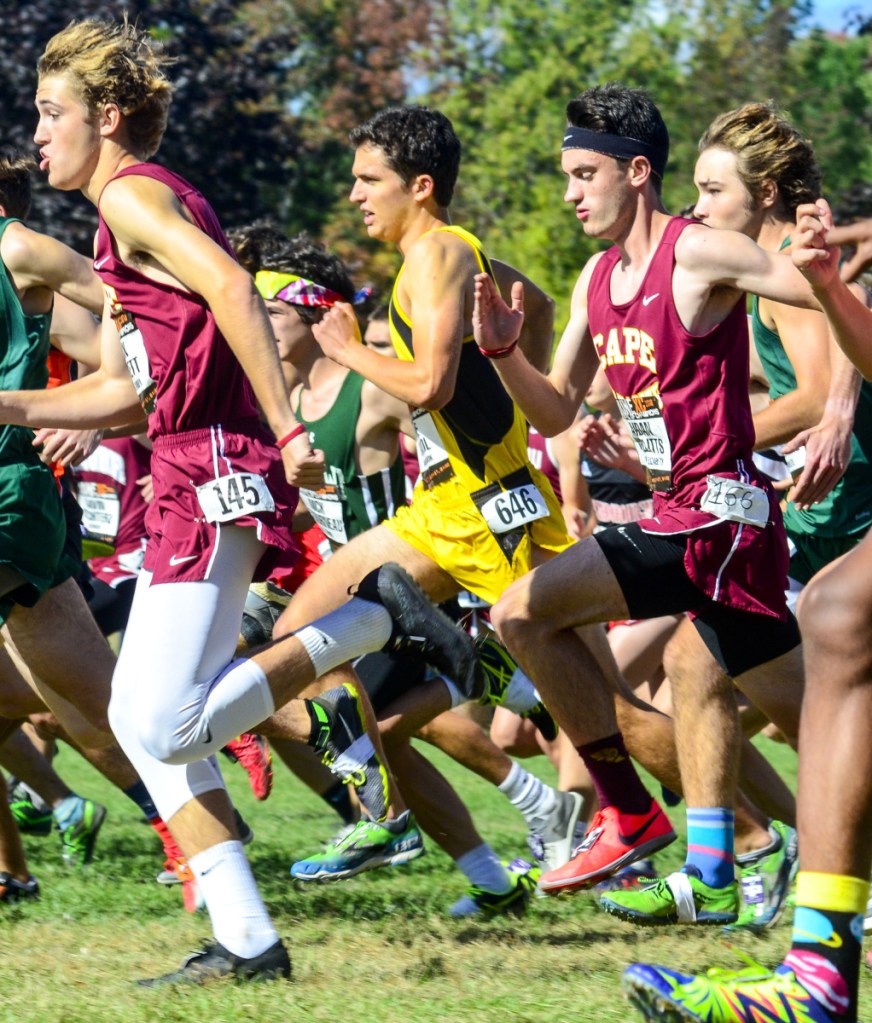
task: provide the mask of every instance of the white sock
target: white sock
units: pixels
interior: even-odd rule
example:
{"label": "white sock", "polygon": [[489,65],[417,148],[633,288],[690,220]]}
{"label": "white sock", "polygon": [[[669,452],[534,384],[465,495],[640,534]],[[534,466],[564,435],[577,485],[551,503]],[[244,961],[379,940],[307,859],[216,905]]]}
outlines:
{"label": "white sock", "polygon": [[503,696],[501,705],[519,714],[524,714],[541,702],[541,697],[533,682],[520,667],[517,667],[512,676]]}
{"label": "white sock", "polygon": [[333,669],[363,654],[380,650],[390,637],[393,625],[390,615],[381,605],[353,597],[349,602],[329,614],[298,630],[294,634],[304,647],[319,677]]}
{"label": "white sock", "polygon": [[210,915],[214,935],[217,941],[233,954],[245,958],[254,958],[276,943],[278,937],[262,901],[241,843],[237,841],[228,841],[208,848],[192,857],[189,864],[195,875]]}
{"label": "white sock", "polygon": [[247,657],[233,661],[218,677],[206,700],[200,725],[200,731],[207,729],[212,738],[211,748],[217,751],[228,742],[270,716],[276,710],[266,674],[256,662]]}
{"label": "white sock", "polygon": [[521,813],[529,824],[553,810],[557,802],[555,791],[525,769],[514,760],[507,778],[498,787]]}
{"label": "white sock", "polygon": [[457,866],[469,880],[471,884],[486,891],[498,894],[506,894],[511,888],[511,882],[505,868],[489,845],[483,843],[478,847],[464,854],[455,861]]}

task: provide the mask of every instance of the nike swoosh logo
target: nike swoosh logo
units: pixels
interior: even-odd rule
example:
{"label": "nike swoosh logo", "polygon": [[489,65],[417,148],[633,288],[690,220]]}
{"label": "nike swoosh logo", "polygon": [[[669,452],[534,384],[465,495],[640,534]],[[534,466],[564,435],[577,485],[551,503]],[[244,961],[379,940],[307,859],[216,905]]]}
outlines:
{"label": "nike swoosh logo", "polygon": [[644,296],[642,300],[642,304],[646,307],[660,295],[660,293],[656,293],[649,296]]}
{"label": "nike swoosh logo", "polygon": [[101,269],[108,261],[110,257],[107,256],[102,259],[98,261],[95,261],[93,265],[95,270]]}
{"label": "nike swoosh logo", "polygon": [[638,841],[653,824],[656,818],[650,818],[637,830],[627,835],[625,835],[619,832],[620,841],[627,846],[634,846]]}
{"label": "nike swoosh logo", "polygon": [[175,555],[171,556],[169,563],[172,566],[176,566],[191,560],[194,560],[199,556],[195,554],[196,555],[187,556],[179,558]]}

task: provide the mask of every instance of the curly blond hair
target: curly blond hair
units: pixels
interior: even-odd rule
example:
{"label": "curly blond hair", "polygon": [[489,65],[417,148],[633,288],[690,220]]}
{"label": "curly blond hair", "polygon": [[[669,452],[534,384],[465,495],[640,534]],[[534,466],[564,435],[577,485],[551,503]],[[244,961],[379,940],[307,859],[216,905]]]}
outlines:
{"label": "curly blond hair", "polygon": [[771,102],[765,103],[753,102],[718,116],[701,137],[698,148],[700,152],[713,148],[725,150],[735,154],[738,174],[754,201],[760,203],[767,179],[777,185],[785,214],[792,218],[800,204],[816,201],[822,191],[822,179],[812,145]]}
{"label": "curly blond hair", "polygon": [[38,63],[39,80],[52,76],[65,76],[70,80],[89,112],[94,114],[106,103],[115,103],[125,118],[130,140],[136,155],[146,159],[158,151],[167,123],[168,111],[172,96],[172,86],[164,70],[173,60],[161,53],[153,40],[125,17],[122,23],[93,19],[72,22],[50,40]]}

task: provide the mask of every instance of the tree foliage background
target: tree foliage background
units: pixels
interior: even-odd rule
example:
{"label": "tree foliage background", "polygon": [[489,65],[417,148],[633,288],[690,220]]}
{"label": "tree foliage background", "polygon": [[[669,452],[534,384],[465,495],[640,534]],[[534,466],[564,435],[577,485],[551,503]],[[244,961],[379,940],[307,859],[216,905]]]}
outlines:
{"label": "tree foliage background", "polygon": [[[368,242],[355,209],[347,202],[351,160],[347,129],[385,105],[411,101],[436,105],[452,118],[464,145],[464,159],[454,217],[480,235],[494,254],[520,265],[563,303],[580,266],[597,244],[582,237],[562,195],[559,142],[567,99],[591,84],[616,79],[650,90],[663,112],[673,139],[664,197],[675,211],[693,201],[692,173],[697,139],[714,115],[749,100],[774,99],[815,143],[829,195],[855,216],[869,197],[872,178],[872,20],[857,7],[846,7],[844,32],[835,36],[814,28],[807,0],[506,0],[177,0],[47,0],[37,4],[5,0],[0,48],[0,107],[3,111],[3,140],[33,150],[35,64],[48,38],[74,18],[124,16],[139,20],[177,61],[172,73],[176,88],[169,129],[158,156],[204,191],[228,228],[271,214],[291,232],[305,230],[334,247],[352,264],[359,280],[386,284],[397,265],[398,255]],[[33,224],[89,252],[95,224],[94,209],[79,196],[58,193],[38,184]]]}

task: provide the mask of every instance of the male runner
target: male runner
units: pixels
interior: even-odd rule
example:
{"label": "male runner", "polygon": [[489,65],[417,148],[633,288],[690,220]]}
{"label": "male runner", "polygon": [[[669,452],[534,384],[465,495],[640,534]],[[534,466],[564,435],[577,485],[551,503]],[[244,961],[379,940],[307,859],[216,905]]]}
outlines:
{"label": "male runner", "polygon": [[[363,583],[368,599],[356,599],[325,622],[241,660],[232,661],[245,595],[251,576],[291,544],[287,523],[296,501],[295,483],[318,484],[323,464],[292,415],[265,310],[248,274],[236,263],[213,212],[201,195],[169,170],[146,162],[161,144],[172,91],[162,58],[145,32],[131,25],[89,20],[73,24],[51,39],[39,63],[37,145],[52,187],[81,190],[100,210],[94,269],[101,273],[106,299],[99,371],[51,392],[4,391],[0,420],[60,427],[122,425],[146,411],[154,447],[150,540],[113,686],[110,715],[114,732],[144,781],[193,869],[211,916],[216,940],[162,981],[290,976],[290,959],[263,906],[239,841],[221,776],[208,758],[327,670],[388,641],[394,625],[381,600],[418,598],[390,567]],[[364,732],[356,690],[351,685],[294,707],[294,736],[327,752],[339,770],[359,779],[374,816],[384,815],[386,777],[377,753]],[[451,624],[438,621],[448,665],[464,681],[473,673],[471,651]],[[259,424],[255,395],[277,439]],[[178,620],[186,621],[186,641],[179,642]],[[326,740],[327,722],[334,724],[332,745]],[[451,654],[466,649],[467,665]]]}
{"label": "male runner", "polygon": [[[798,880],[791,950],[774,972],[754,966],[735,972],[716,970],[697,977],[664,967],[635,964],[625,972],[625,986],[647,1020],[668,1018],[709,1023],[754,1023],[761,1019],[791,1019],[819,1023],[852,1023],[856,1021],[863,924],[872,866],[872,745],[868,731],[872,709],[872,673],[868,629],[872,605],[872,589],[869,585],[872,543],[870,535],[833,566],[810,581],[800,608],[807,684],[802,714],[798,812],[802,865]],[[866,378],[872,374],[872,314],[839,278],[838,251],[825,244],[833,216],[825,200],[797,208],[797,227],[792,234],[793,259],[808,279],[841,347]]]}
{"label": "male runner", "polygon": [[[391,292],[391,336],[399,359],[386,359],[361,344],[355,313],[348,304],[337,303],[312,330],[327,355],[412,407],[422,479],[409,506],[400,507],[389,520],[354,538],[335,553],[299,591],[277,624],[275,635],[283,634],[313,615],[343,604],[349,582],[387,560],[403,565],[434,601],[443,601],[465,588],[491,604],[507,585],[539,560],[570,545],[558,504],[545,477],[528,464],[525,421],[500,384],[496,372],[471,341],[474,275],[491,267],[478,239],[450,222],[449,208],[460,162],[460,143],[446,116],[420,106],[384,110],[350,133],[355,152],[350,200],[360,205],[369,236],[398,247],[405,260]],[[529,886],[521,875],[510,874],[485,845],[466,853],[458,863],[470,879],[470,899],[483,907],[512,898],[524,902]],[[551,302],[534,291],[539,311],[550,328]],[[532,331],[539,359],[550,344],[549,336]],[[462,702],[463,694],[455,693],[452,703]]]}
{"label": "male runner", "polygon": [[[672,838],[668,821],[641,784],[617,729],[611,692],[577,627],[592,622],[692,612],[697,630],[724,669],[775,722],[790,717],[789,701],[769,679],[760,680],[754,669],[790,656],[799,645],[799,632],[783,601],[787,554],[777,499],[752,464],[753,431],[748,400],[748,348],[742,294],[747,287],[782,301],[814,305],[808,288],[787,257],[771,256],[741,234],[713,233],[692,222],[665,214],[659,194],[670,143],[660,113],[646,94],[614,83],[588,90],[570,103],[561,159],[568,181],[565,195],[587,235],[613,241],[613,248],[590,259],[575,284],[570,318],[548,377],[532,369],[514,344],[523,318],[523,290],[516,287],[510,309],[483,274],[477,278],[476,339],[495,361],[504,383],[534,426],[545,435],[558,433],[570,424],[600,364],[605,370],[654,491],[654,515],[589,537],[511,587],[494,609],[493,622],[583,756],[598,791],[602,807],[573,861],[540,881],[546,891],[587,887]],[[658,920],[734,921],[739,898],[733,875],[733,811],[738,733],[735,708],[712,707],[709,716],[688,721],[676,691],[675,715],[680,764],[693,763],[703,745],[724,773],[698,781],[695,771],[682,771],[688,810],[688,863],[661,886]]]}

